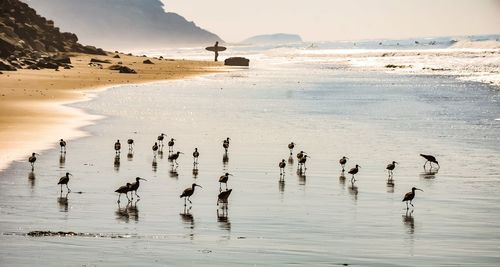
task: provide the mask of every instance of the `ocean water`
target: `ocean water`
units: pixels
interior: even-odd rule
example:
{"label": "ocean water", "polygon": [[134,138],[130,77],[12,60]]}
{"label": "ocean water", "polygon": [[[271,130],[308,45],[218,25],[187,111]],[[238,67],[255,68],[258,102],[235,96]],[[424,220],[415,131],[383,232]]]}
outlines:
{"label": "ocean water", "polygon": [[[500,185],[500,92],[494,87],[443,76],[401,75],[382,72],[360,72],[332,62],[289,61],[269,58],[246,69],[235,69],[231,72],[177,81],[116,87],[100,93],[96,99],[72,105],[90,113],[106,117],[83,129],[91,135],[68,143],[67,153],[61,155],[58,148],[41,152],[33,173],[27,161],[16,162],[0,173],[0,262],[2,266],[95,266],[146,265],[151,266],[235,265],[446,266],[466,265],[497,266],[500,262],[500,196],[498,192]],[[182,152],[176,168],[167,159],[168,147],[155,160],[151,147],[161,131],[176,139],[174,150]],[[139,189],[140,200],[117,202],[116,189],[137,176],[145,178]],[[227,186],[233,190],[226,210],[215,204],[219,190],[218,178],[225,172],[232,173]],[[347,169],[357,164],[361,166],[355,185],[342,178],[338,160],[343,156],[349,156]],[[435,155],[441,164],[439,172],[430,174],[424,171],[420,153]],[[29,231],[75,231],[79,236],[29,237]],[[301,149],[310,155],[305,173],[298,173],[295,155]],[[73,192],[61,194],[57,181],[67,171],[73,173],[69,185]],[[186,207],[178,195],[194,182],[200,185]],[[415,207],[408,210],[401,199],[414,186],[420,188],[414,201]],[[394,160],[400,163],[394,171],[394,182],[388,185],[385,165]],[[196,146],[200,152],[198,171],[193,173],[192,152]],[[117,138],[124,146],[118,161],[112,148]],[[280,181],[278,162],[283,158],[287,161],[285,177]],[[297,143],[291,163],[287,144],[292,141]],[[129,137],[135,139],[133,154],[127,151],[126,141]],[[221,141],[227,137],[232,139],[226,156]],[[54,135],[54,141],[65,137]]]}

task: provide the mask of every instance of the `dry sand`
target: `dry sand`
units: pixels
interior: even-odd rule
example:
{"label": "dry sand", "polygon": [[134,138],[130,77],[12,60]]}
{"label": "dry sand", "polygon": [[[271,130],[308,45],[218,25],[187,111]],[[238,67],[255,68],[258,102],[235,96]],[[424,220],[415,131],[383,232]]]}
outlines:
{"label": "dry sand", "polygon": [[[142,83],[160,80],[179,79],[195,75],[206,74],[221,71],[220,63],[201,61],[169,60],[163,60],[148,58],[155,64],[142,64],[146,57],[131,56],[120,54],[120,58],[115,58],[111,56],[100,56],[81,54],[72,54],[71,60],[74,68],[57,71],[49,69],[33,70],[4,71],[0,76],[0,170],[4,168],[13,160],[28,157],[31,152],[36,152],[48,148],[48,144],[56,145],[59,138],[78,137],[84,135],[78,128],[89,123],[99,117],[86,114],[82,111],[65,106],[67,103],[85,100],[91,92],[97,89],[121,84]],[[136,70],[138,74],[124,74],[107,68],[121,61],[123,65]],[[91,58],[105,59],[110,60],[113,64],[102,64],[102,69],[98,66],[88,66]]]}

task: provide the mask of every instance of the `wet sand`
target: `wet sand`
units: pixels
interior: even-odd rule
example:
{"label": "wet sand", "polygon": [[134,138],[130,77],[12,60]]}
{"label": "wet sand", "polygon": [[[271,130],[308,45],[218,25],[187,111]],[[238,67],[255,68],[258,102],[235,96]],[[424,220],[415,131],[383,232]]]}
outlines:
{"label": "wet sand", "polygon": [[[68,143],[68,153],[61,155],[57,148],[42,152],[33,173],[25,160],[16,162],[0,173],[0,261],[6,265],[101,265],[112,266],[135,265],[152,266],[237,265],[418,266],[497,266],[499,261],[499,197],[496,192],[500,185],[499,142],[498,106],[499,92],[492,87],[478,83],[459,81],[449,77],[399,75],[387,73],[364,73],[340,70],[326,64],[311,63],[258,66],[238,72],[137,86],[127,85],[100,92],[96,99],[71,105],[105,117],[100,123],[83,128],[92,135]],[[279,181],[278,161],[289,156],[287,145],[291,140],[297,143],[295,151],[304,150],[311,156],[305,176],[297,174],[297,161],[287,164],[284,182]],[[177,168],[167,161],[168,148],[164,147],[164,154],[154,159],[151,147],[161,131],[177,140],[174,150],[183,151]],[[138,176],[148,179],[139,189],[140,201],[116,203],[117,197],[113,190]],[[225,170],[234,174],[227,186],[233,189],[226,212],[215,205],[219,189],[218,178]],[[346,155],[350,158],[347,169],[358,163],[361,167],[355,186],[340,177],[339,157]],[[419,153],[435,154],[441,164],[440,172],[433,174],[424,174]],[[179,194],[194,181],[202,186],[191,199],[194,203],[185,208]],[[413,186],[421,188],[414,202],[415,208],[407,212],[401,197]],[[137,143],[132,153],[124,146],[117,161],[112,143],[132,137]],[[28,232],[37,231],[71,231],[88,235],[29,237]],[[69,185],[73,192],[68,195],[59,192],[58,179],[67,171],[74,173]],[[394,184],[388,184],[385,167],[392,159],[400,162],[394,173]],[[191,154],[195,146],[200,149],[199,172],[194,175]],[[222,142],[228,136],[232,138],[228,158],[224,158]]]}
{"label": "wet sand", "polygon": [[[38,151],[47,148],[47,144],[64,136],[74,138],[83,136],[85,134],[77,129],[92,122],[99,116],[91,116],[79,110],[65,106],[65,104],[84,100],[89,98],[99,89],[121,84],[135,84],[161,80],[181,79],[195,75],[199,75],[221,71],[220,64],[206,61],[164,60],[149,58],[155,64],[143,64],[144,57],[119,54],[120,58],[113,58],[111,54],[107,56],[101,56],[81,54],[72,54],[71,60],[74,68],[68,70],[60,68],[60,72],[48,69],[38,70],[20,70],[13,72],[4,71],[0,76],[0,169],[4,168],[10,161],[24,157],[27,151]],[[121,74],[117,71],[109,70],[109,66],[119,62],[135,70],[139,74]],[[102,69],[98,66],[88,66],[91,58],[110,60],[112,64],[101,63]]]}

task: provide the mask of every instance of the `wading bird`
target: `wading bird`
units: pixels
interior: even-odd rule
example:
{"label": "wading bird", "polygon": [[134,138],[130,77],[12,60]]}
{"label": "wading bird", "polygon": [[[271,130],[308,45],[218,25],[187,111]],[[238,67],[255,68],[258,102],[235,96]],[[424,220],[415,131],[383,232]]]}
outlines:
{"label": "wading bird", "polygon": [[402,202],[406,202],[407,209],[408,211],[408,200],[411,206],[412,205],[413,208],[415,206],[412,203],[413,198],[414,200],[415,195],[415,191],[418,190],[422,191],[423,193],[423,190],[413,187],[412,186],[411,192],[406,193],[402,201]]}
{"label": "wading bird", "polygon": [[157,140],[160,144],[161,145],[163,146],[163,142],[164,138],[166,135],[163,133],[161,133],[157,138]]}
{"label": "wading bird", "polygon": [[68,186],[69,178],[70,175],[73,175],[68,172],[66,172],[65,176],[61,177],[59,180],[58,185],[62,186],[61,187],[61,194],[63,190],[62,188],[63,184],[66,185],[68,193],[72,192],[71,191]]}
{"label": "wading bird", "polygon": [[227,204],[228,202],[228,198],[230,195],[232,191],[232,189],[230,189],[225,191],[224,191],[220,193],[219,193],[217,202],[217,206],[220,203]]}
{"label": "wading bird", "polygon": [[130,191],[131,191],[132,200],[133,198],[132,192],[134,192],[137,197],[140,198],[140,197],[137,193],[137,191],[140,185],[140,180],[148,181],[146,179],[138,177],[136,177],[136,182],[132,183],[131,184],[129,190]]}
{"label": "wading bird", "polygon": [[128,139],[127,141],[129,148],[129,150],[133,150],[134,140],[132,139]]}
{"label": "wading bird", "polygon": [[198,164],[198,159],[199,155],[198,148],[195,148],[195,150],[192,155],[193,155],[194,160],[193,164],[195,165]]}
{"label": "wading bird", "polygon": [[61,138],[59,142],[60,146],[60,150],[61,154],[62,152],[66,152],[66,141],[65,141],[62,139]]}
{"label": "wading bird", "polygon": [[37,160],[36,155],[40,155],[38,154],[34,152],[33,152],[31,156],[30,156],[28,160],[31,165],[33,171],[34,169],[34,165],[36,161]]}
{"label": "wading bird", "polygon": [[176,140],[174,138],[170,138],[172,139],[168,142],[169,152],[173,152],[173,147],[175,143],[174,141]]}
{"label": "wading bird", "polygon": [[114,191],[118,193],[119,193],[119,197],[117,203],[120,203],[120,200],[121,194],[125,194],[129,202],[130,200],[129,196],[128,198],[128,193],[130,190],[131,185],[132,184],[128,183],[124,186],[122,186],[118,188],[118,189]]}
{"label": "wading bird", "polygon": [[189,198],[192,196],[195,190],[196,185],[197,186],[201,188],[203,187],[195,183],[194,182],[190,188],[186,188],[180,196],[180,198],[183,198],[184,196],[184,204],[186,207],[186,198],[192,205],[192,203]]}
{"label": "wading bird", "polygon": [[348,173],[352,175],[351,182],[352,183],[356,181],[356,178],[355,180],[354,175],[358,173],[360,166],[356,164],[355,167],[350,169]]}
{"label": "wading bird", "polygon": [[121,145],[119,140],[117,140],[114,145],[115,152],[116,154],[120,154],[121,146]]}
{"label": "wading bird", "polygon": [[345,163],[346,165],[347,161],[348,158],[344,156],[339,160],[339,162],[342,168],[342,172],[346,171],[345,170],[344,167],[345,169]]}
{"label": "wading bird", "polygon": [[293,155],[293,149],[295,145],[294,141],[293,143],[292,141],[289,145],[288,143],[288,147],[290,151],[290,155]]}
{"label": "wading bird", "polygon": [[309,158],[311,157],[305,154],[299,159],[299,166],[304,166],[304,169],[307,169],[305,165],[305,164],[307,160],[307,158]]}
{"label": "wading bird", "polygon": [[156,141],[152,147],[153,152],[154,156],[155,158],[157,153],[157,152],[159,148],[157,143]]}
{"label": "wading bird", "polygon": [[230,138],[228,137],[224,140],[223,141],[223,149],[224,147],[226,154],[228,151],[228,150],[230,142]]}
{"label": "wading bird", "polygon": [[438,170],[440,167],[440,166],[438,162],[434,156],[430,155],[421,154],[419,155],[426,159],[426,161],[423,166],[425,170],[426,166],[427,163],[431,164],[430,165],[431,170],[432,168],[432,163],[434,163],[438,165]]}
{"label": "wading bird", "polygon": [[296,156],[299,161],[300,161],[300,160],[306,153],[307,152],[301,151],[300,151]]}
{"label": "wading bird", "polygon": [[283,175],[285,172],[284,168],[286,167],[285,159],[281,159],[283,160],[280,162],[279,161],[280,175]]}
{"label": "wading bird", "polygon": [[177,161],[176,161],[179,157],[180,154],[184,154],[181,152],[177,151],[177,152],[170,155],[169,154],[168,160],[175,162],[176,165],[178,165]]}
{"label": "wading bird", "polygon": [[393,176],[393,171],[398,163],[398,162],[393,161],[393,162],[387,165],[386,169],[388,170],[388,174],[391,179]]}
{"label": "wading bird", "polygon": [[226,186],[226,191],[227,189],[227,182],[229,178],[229,176],[233,176],[232,174],[226,173],[224,175],[220,176],[219,180],[220,188],[221,191],[221,185],[223,182]]}

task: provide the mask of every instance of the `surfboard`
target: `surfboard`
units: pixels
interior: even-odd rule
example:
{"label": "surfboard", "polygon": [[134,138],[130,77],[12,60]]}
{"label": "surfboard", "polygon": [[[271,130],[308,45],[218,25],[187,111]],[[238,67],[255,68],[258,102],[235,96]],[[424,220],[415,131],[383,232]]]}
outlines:
{"label": "surfboard", "polygon": [[226,47],[220,46],[214,47],[216,46],[211,46],[204,48],[209,51],[216,52],[216,51],[218,52],[225,51],[226,49]]}

